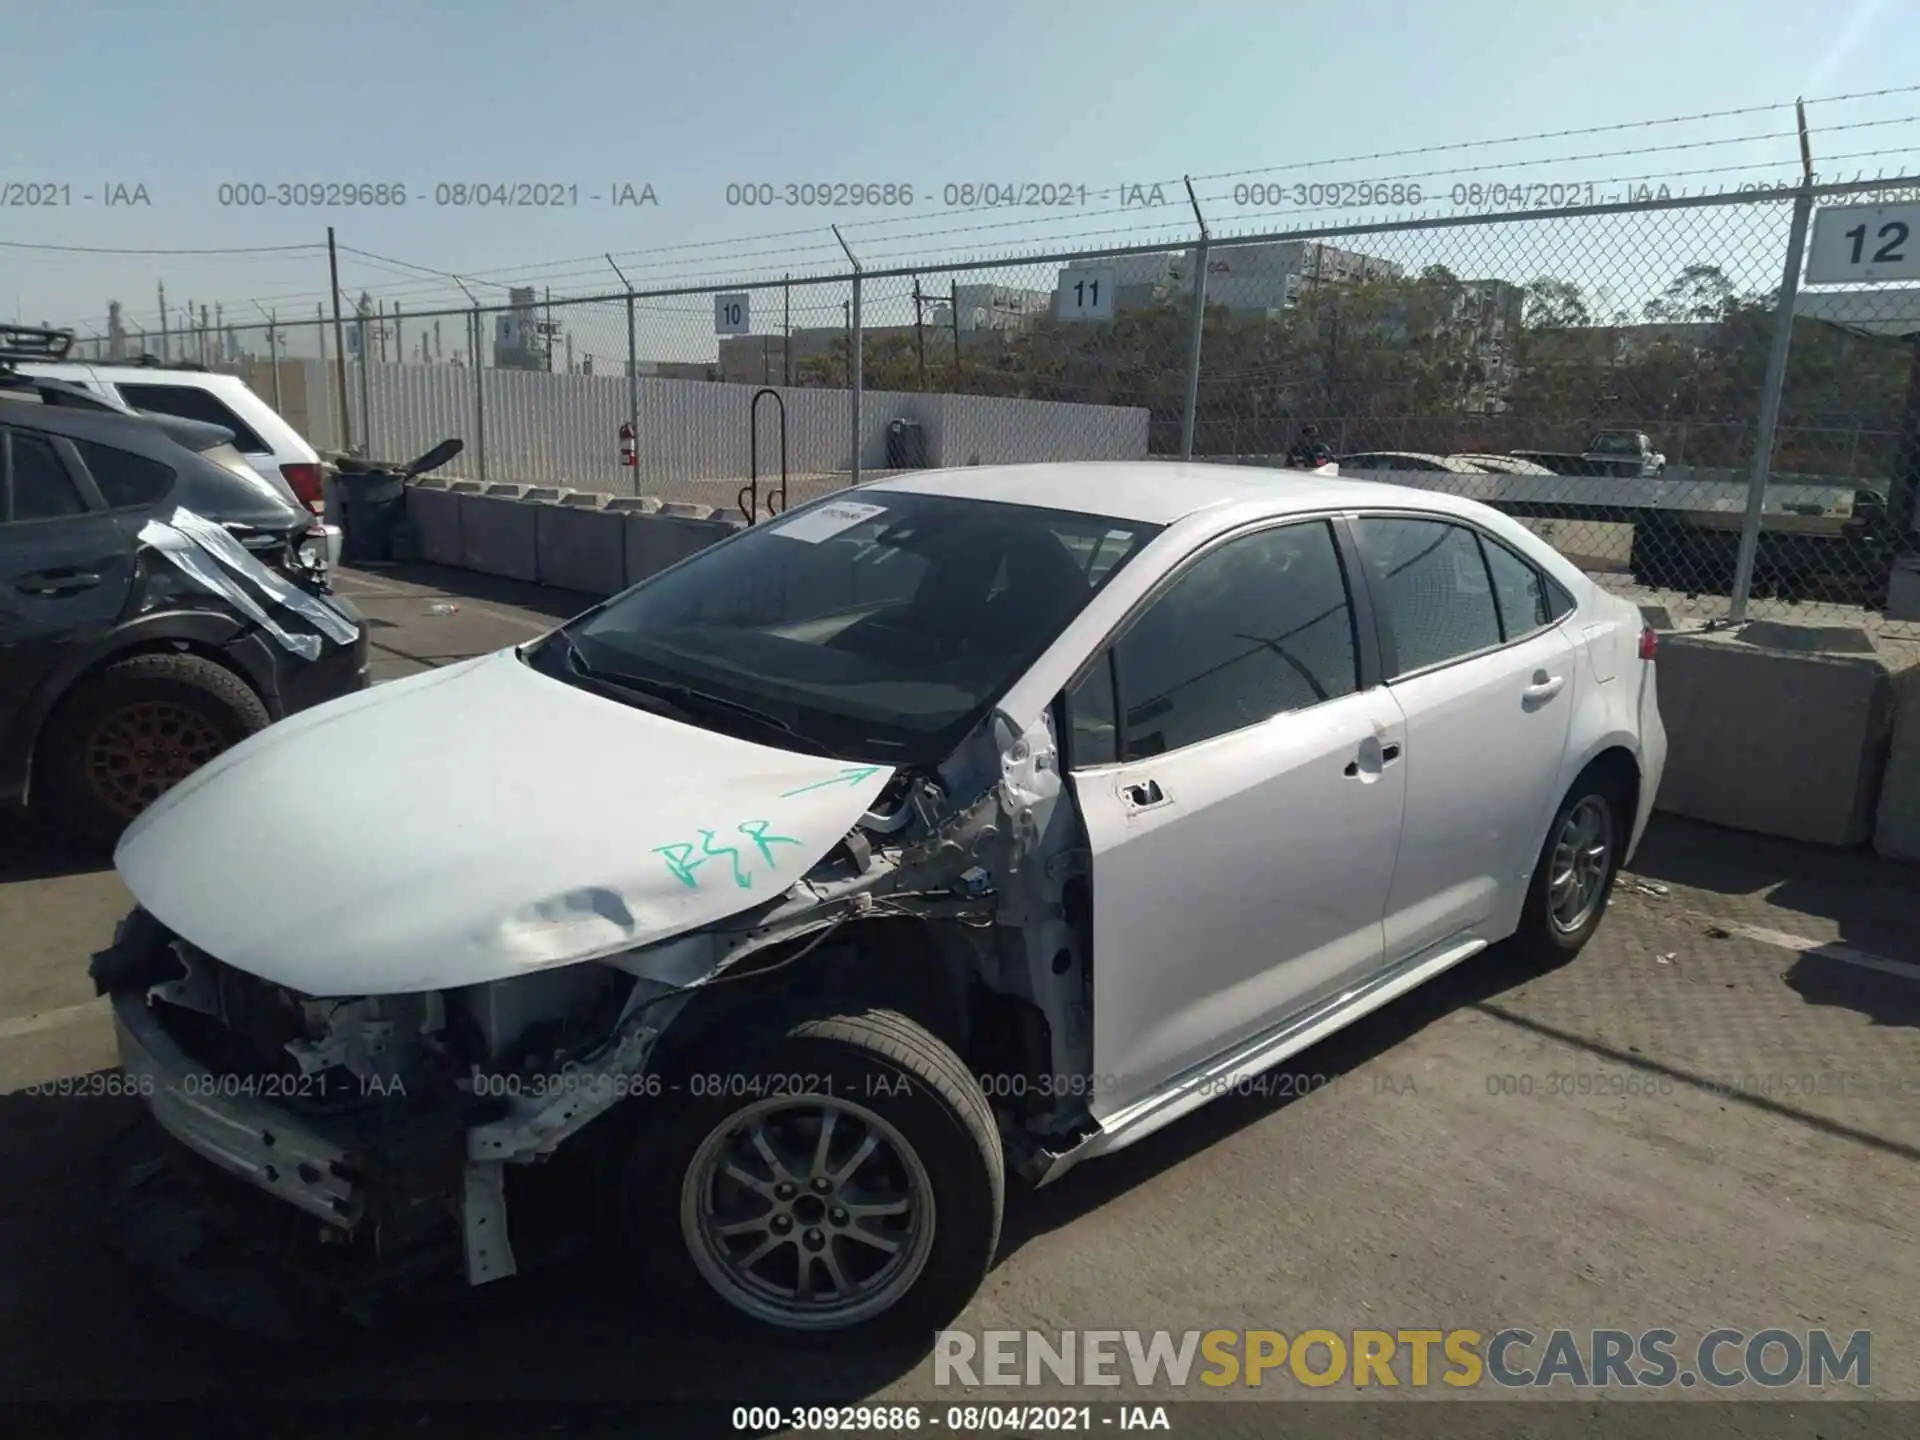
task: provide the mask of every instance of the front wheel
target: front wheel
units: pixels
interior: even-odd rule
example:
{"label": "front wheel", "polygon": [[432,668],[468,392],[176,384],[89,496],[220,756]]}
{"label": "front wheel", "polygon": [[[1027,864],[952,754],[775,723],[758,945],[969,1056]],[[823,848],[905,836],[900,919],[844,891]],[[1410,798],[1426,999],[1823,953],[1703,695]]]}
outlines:
{"label": "front wheel", "polygon": [[991,1110],[958,1055],[918,1024],[890,1011],[860,1010],[795,1017],[750,1060],[693,1059],[675,1076],[674,1114],[643,1130],[633,1161],[629,1213],[637,1220],[633,1236],[669,1282],[698,1298],[712,1315],[802,1337],[849,1342],[930,1334],[956,1316],[980,1286],[997,1249],[1005,1189],[1004,1158]]}
{"label": "front wheel", "polygon": [[241,678],[210,659],[185,652],[141,653],[112,662],[65,697],[46,725],[38,765],[35,807],[42,817],[78,844],[109,850],[127,825],[168,790],[232,746],[267,727],[271,718],[259,696]]}
{"label": "front wheel", "polygon": [[1598,927],[1613,886],[1630,821],[1618,791],[1603,775],[1586,775],[1577,782],[1556,813],[1534,874],[1515,941],[1524,957],[1548,966],[1572,958],[1584,947]]}

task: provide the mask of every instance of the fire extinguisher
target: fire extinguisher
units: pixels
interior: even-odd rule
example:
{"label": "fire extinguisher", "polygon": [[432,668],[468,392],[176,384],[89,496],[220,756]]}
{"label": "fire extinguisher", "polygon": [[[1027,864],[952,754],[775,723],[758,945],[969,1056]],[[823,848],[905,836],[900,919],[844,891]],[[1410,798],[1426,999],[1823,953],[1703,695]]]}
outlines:
{"label": "fire extinguisher", "polygon": [[634,467],[637,463],[637,448],[635,431],[631,422],[622,422],[619,428],[620,465],[624,467]]}

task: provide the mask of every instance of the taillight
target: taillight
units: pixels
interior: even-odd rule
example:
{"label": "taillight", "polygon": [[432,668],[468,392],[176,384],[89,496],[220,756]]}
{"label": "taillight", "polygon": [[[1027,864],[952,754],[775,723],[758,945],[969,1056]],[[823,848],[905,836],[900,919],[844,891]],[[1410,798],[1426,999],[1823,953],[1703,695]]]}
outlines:
{"label": "taillight", "polygon": [[287,463],[280,467],[284,477],[298,498],[315,514],[324,514],[323,468],[319,463]]}
{"label": "taillight", "polygon": [[1640,636],[1638,650],[1639,659],[1646,663],[1655,660],[1658,643],[1657,631],[1649,625],[1643,627]]}

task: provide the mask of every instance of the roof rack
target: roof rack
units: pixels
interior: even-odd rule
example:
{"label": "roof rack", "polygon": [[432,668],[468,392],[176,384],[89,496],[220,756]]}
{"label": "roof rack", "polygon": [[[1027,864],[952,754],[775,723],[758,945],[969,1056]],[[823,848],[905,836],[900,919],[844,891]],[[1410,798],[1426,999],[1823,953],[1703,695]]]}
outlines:
{"label": "roof rack", "polygon": [[11,325],[0,325],[0,369],[18,362],[61,361],[67,359],[72,349],[75,335],[73,330]]}

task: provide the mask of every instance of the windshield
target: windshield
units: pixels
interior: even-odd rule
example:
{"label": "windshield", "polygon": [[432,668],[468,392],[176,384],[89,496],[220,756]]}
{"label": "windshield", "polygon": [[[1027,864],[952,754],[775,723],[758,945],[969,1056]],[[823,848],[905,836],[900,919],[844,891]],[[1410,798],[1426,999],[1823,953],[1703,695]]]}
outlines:
{"label": "windshield", "polygon": [[614,599],[555,637],[578,647],[572,665],[543,665],[548,672],[696,691],[663,699],[722,729],[744,718],[763,741],[897,764],[937,764],[1158,527],[1095,516],[941,496],[874,490],[860,500],[831,498],[751,529]]}
{"label": "windshield", "polygon": [[1601,454],[1634,455],[1640,453],[1641,439],[1638,435],[1614,433],[1597,435],[1594,444],[1594,453]]}

